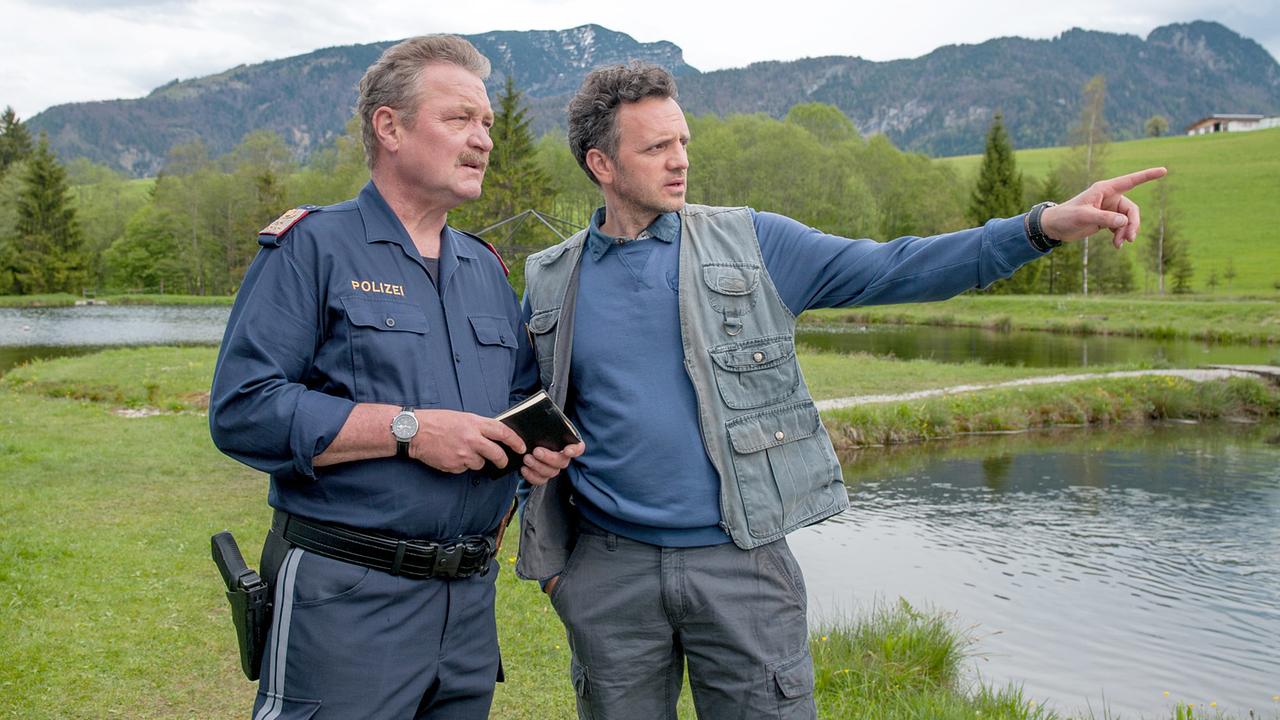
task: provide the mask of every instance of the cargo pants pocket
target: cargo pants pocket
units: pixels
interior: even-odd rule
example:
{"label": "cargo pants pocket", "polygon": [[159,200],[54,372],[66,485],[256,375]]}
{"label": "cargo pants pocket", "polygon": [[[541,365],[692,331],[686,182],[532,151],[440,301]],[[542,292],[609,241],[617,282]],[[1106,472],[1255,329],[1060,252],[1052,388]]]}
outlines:
{"label": "cargo pants pocket", "polygon": [[813,695],[814,691],[814,675],[812,661],[808,648],[799,653],[768,665],[766,674],[770,694],[777,700],[777,717],[781,720],[813,720],[816,716],[816,707]]}

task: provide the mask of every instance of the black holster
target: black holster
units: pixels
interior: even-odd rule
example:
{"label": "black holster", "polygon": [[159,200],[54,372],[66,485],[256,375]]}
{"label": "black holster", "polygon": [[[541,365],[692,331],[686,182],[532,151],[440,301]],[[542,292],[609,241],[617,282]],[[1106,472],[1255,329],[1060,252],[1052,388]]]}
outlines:
{"label": "black holster", "polygon": [[212,536],[211,541],[213,559],[219,570],[226,586],[226,594],[231,606],[231,613],[236,632],[242,669],[248,679],[252,681],[259,678],[264,647],[271,619],[271,596],[268,584],[255,571],[248,567],[232,535],[225,531]]}

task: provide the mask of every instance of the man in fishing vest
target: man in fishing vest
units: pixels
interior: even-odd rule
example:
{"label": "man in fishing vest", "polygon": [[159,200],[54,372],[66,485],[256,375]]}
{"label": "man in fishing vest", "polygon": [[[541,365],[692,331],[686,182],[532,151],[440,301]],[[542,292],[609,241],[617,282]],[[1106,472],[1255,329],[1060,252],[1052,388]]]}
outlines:
{"label": "man in fishing vest", "polygon": [[1023,216],[992,220],[979,228],[927,238],[906,237],[885,243],[832,237],[779,214],[685,204],[689,132],[670,73],[658,67],[636,64],[598,69],[589,75],[569,105],[569,142],[577,160],[606,198],[586,230],[527,259],[525,314],[544,386],[580,428],[588,449],[560,475],[529,493],[522,511],[519,575],[541,581],[567,630],[580,718],[674,718],[685,661],[699,718],[814,718],[813,671],[807,643],[806,598],[803,577],[784,535],[839,513],[848,505],[840,467],[796,361],[795,319],[804,309],[939,300],[1005,277],[1058,244],[1109,228],[1117,246],[1138,236],[1138,208],[1122,193],[1165,172],[1159,168],[1098,183],[1061,205],[1040,204]]}

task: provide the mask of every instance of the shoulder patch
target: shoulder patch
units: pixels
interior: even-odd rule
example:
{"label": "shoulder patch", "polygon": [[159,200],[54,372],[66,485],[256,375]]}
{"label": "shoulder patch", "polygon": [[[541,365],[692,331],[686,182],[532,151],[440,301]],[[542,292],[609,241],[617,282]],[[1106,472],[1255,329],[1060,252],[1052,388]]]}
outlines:
{"label": "shoulder patch", "polygon": [[304,205],[286,211],[277,219],[259,231],[259,244],[268,247],[274,247],[279,246],[281,238],[295,225],[310,213],[320,209],[317,205]]}
{"label": "shoulder patch", "polygon": [[487,248],[497,259],[505,275],[509,276],[510,270],[498,251],[495,246],[476,235],[465,231],[457,230],[457,232],[478,242]]}

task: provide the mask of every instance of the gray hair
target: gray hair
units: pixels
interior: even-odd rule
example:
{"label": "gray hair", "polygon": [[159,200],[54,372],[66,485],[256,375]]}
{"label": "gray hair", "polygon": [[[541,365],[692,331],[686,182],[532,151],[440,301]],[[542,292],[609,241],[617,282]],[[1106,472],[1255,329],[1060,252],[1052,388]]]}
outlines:
{"label": "gray hair", "polygon": [[467,40],[456,35],[435,34],[409,38],[387,49],[374,64],[369,67],[360,81],[357,109],[362,125],[362,136],[367,163],[372,170],[377,143],[372,116],[379,107],[386,106],[398,112],[407,126],[413,127],[419,102],[419,83],[426,65],[433,62],[448,63],[458,66],[484,80],[490,74],[490,62]]}
{"label": "gray hair", "polygon": [[659,66],[634,61],[628,65],[618,65],[599,68],[589,73],[568,106],[568,142],[575,159],[593,182],[600,183],[586,164],[586,154],[594,147],[612,160],[616,157],[619,140],[616,118],[619,105],[624,102],[633,103],[650,97],[675,99],[677,95],[675,79],[670,72]]}

